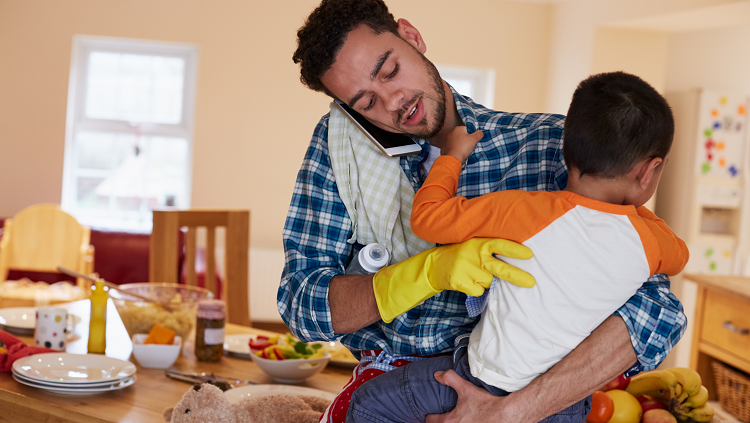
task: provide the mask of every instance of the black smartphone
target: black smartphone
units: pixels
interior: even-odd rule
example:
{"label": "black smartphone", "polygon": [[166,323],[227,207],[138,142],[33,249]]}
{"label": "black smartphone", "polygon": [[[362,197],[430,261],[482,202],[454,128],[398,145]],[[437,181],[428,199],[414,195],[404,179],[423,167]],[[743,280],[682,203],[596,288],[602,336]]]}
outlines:
{"label": "black smartphone", "polygon": [[386,155],[392,157],[417,153],[421,151],[421,147],[407,135],[389,132],[374,125],[361,115],[339,100],[333,101],[339,109]]}

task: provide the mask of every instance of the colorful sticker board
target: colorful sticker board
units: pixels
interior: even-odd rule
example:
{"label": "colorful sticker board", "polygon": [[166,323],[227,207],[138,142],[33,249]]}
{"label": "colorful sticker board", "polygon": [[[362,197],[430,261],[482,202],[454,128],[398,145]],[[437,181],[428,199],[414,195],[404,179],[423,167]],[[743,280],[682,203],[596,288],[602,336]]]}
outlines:
{"label": "colorful sticker board", "polygon": [[748,119],[748,97],[740,94],[730,94],[707,90],[702,90],[699,114],[699,132],[697,150],[697,171],[699,175],[706,176],[731,179],[740,177],[742,169],[745,133],[747,129]]}
{"label": "colorful sticker board", "polygon": [[733,274],[734,254],[734,247],[731,245],[721,245],[713,244],[693,243],[688,245],[690,256],[685,272],[700,274],[729,275]]}

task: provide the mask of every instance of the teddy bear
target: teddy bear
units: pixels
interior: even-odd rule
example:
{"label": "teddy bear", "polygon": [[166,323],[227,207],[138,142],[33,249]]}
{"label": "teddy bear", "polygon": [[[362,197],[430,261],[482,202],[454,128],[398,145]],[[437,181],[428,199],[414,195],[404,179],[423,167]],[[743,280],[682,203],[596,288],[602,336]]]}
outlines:
{"label": "teddy bear", "polygon": [[301,395],[297,396],[282,394],[248,397],[242,398],[238,403],[232,404],[226,399],[222,390],[211,384],[205,383],[195,385],[189,389],[175,406],[164,410],[163,414],[165,422],[178,423],[285,423],[289,422],[302,423],[317,423],[330,402],[320,397]]}

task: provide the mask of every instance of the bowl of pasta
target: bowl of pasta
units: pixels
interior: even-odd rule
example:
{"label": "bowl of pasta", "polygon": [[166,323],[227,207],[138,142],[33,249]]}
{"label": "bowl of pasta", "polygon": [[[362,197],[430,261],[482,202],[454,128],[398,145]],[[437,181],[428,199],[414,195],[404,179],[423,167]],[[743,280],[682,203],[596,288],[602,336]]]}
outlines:
{"label": "bowl of pasta", "polygon": [[[112,300],[130,337],[136,334],[149,333],[156,323],[173,331],[184,340],[187,339],[195,325],[198,301],[202,299],[210,298],[212,294],[204,288],[179,284],[161,283],[134,283],[120,285],[118,289],[109,291]],[[129,293],[144,296],[163,303],[161,304],[147,301],[128,294]]]}

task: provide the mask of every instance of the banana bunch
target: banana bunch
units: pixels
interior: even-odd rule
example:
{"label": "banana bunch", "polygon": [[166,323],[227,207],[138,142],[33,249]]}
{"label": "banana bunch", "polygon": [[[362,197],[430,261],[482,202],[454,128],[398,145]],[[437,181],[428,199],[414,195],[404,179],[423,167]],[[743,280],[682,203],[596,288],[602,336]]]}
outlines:
{"label": "banana bunch", "polygon": [[664,402],[668,407],[669,411],[681,421],[709,422],[713,419],[714,411],[711,405],[707,404],[708,396],[708,391],[702,384],[701,376],[692,369],[677,367],[667,369],[644,372],[632,377],[626,391],[636,397],[646,395]]}

